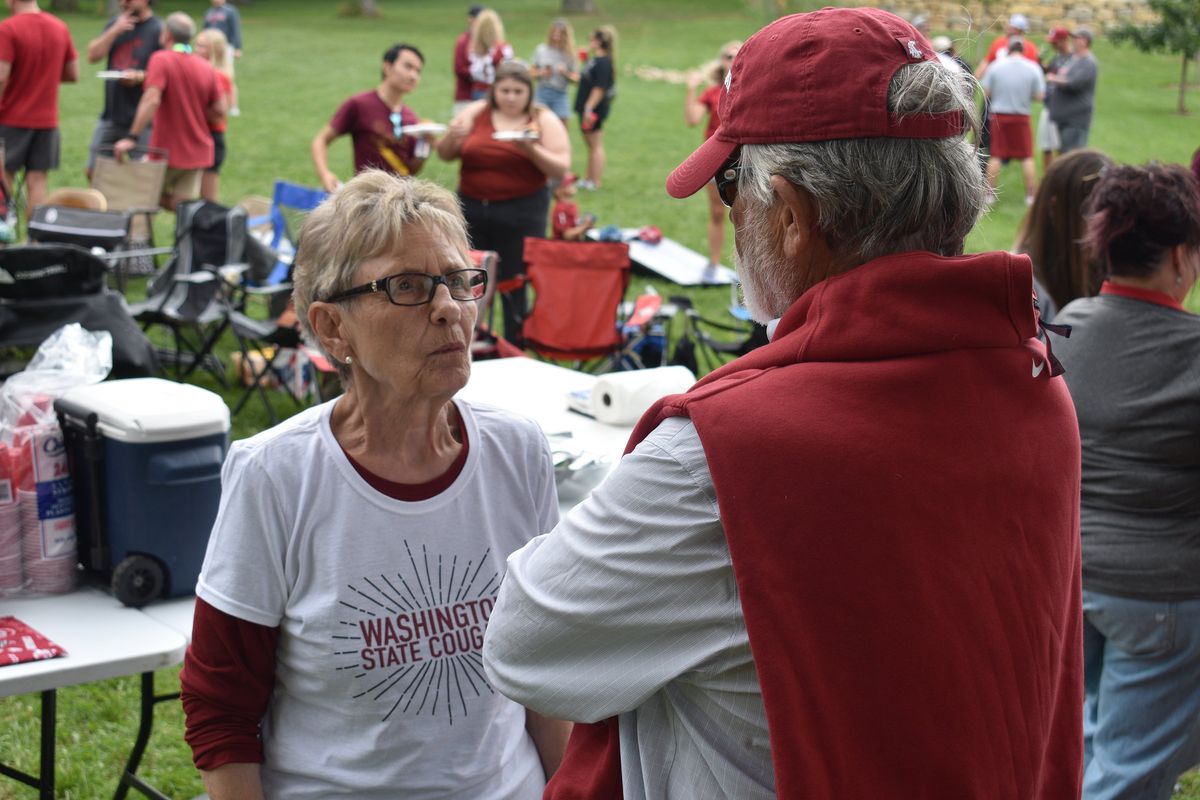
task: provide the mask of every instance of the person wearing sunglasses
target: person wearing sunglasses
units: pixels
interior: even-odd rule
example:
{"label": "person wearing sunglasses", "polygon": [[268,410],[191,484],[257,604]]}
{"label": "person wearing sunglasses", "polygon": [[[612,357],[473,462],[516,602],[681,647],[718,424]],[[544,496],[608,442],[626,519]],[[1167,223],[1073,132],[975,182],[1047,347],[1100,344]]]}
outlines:
{"label": "person wearing sunglasses", "polygon": [[397,43],[382,54],[381,81],[375,89],[355,95],[344,102],[312,141],[310,151],[315,170],[321,184],[326,191],[333,191],[340,183],[338,176],[329,168],[328,149],[331,143],[340,136],[348,134],[352,137],[355,174],[371,168],[383,169],[401,176],[417,175],[421,170],[436,138],[431,134],[416,136],[405,133],[405,127],[419,123],[418,115],[404,103],[405,98],[419,86],[425,59],[420,50],[411,44]]}
{"label": "person wearing sunglasses", "polygon": [[304,333],[337,368],[345,393],[232,447],[224,465],[222,498],[198,585],[196,618],[182,678],[187,737],[211,798],[323,798],[468,797],[489,800],[536,800],[561,757],[570,724],[546,718],[505,698],[488,685],[479,663],[483,634],[509,554],[557,522],[556,484],[548,442],[533,421],[453,398],[469,379],[471,334],[489,276],[470,261],[464,221],[455,195],[431,183],[371,169],[349,181],[306,218],[295,263],[295,304]]}
{"label": "person wearing sunglasses", "polygon": [[749,38],[736,55],[720,105],[720,126],[665,181],[670,196],[688,198],[714,179],[734,227],[735,261],[749,310],[770,332],[770,342],[706,375],[689,392],[660,399],[640,420],[619,465],[557,528],[514,553],[486,632],[483,667],[498,691],[544,714],[580,721],[545,798],[570,798],[994,798],[1044,800],[1079,797],[1083,755],[1083,651],[1079,535],[1080,447],[1070,395],[1037,331],[1030,259],[1001,251],[963,256],[965,238],[985,209],[986,184],[969,131],[979,127],[971,89],[911,24],[879,8],[829,8],[780,18]]}
{"label": "person wearing sunglasses", "polygon": [[[722,47],[716,60],[688,75],[684,107],[685,121],[689,127],[694,127],[707,117],[704,139],[710,138],[720,125],[719,106],[726,76],[731,68],[741,42],[735,40],[727,43]],[[713,268],[720,263],[725,240],[726,208],[718,194],[715,182],[705,186],[709,211],[707,233],[709,268]],[[706,80],[709,84],[698,96],[696,92]]]}

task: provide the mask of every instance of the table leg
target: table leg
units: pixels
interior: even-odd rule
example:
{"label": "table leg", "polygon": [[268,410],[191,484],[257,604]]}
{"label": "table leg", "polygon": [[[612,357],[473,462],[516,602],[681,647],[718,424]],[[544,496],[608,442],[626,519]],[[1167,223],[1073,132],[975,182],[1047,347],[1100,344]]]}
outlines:
{"label": "table leg", "polygon": [[152,732],[154,706],[159,702],[178,699],[179,693],[155,696],[154,691],[154,672],[141,673],[141,709],[138,733],[132,750],[114,796],[114,800],[124,800],[130,787],[135,788],[145,796],[154,800],[172,800],[138,777],[136,773]]}
{"label": "table leg", "polygon": [[42,693],[41,712],[41,744],[40,797],[44,800],[54,800],[55,794],[56,699],[56,690],[47,690]]}
{"label": "table leg", "polygon": [[0,763],[0,774],[21,782],[38,790],[40,800],[55,800],[55,748],[56,726],[56,690],[46,690],[41,693],[41,733],[40,776],[34,776]]}

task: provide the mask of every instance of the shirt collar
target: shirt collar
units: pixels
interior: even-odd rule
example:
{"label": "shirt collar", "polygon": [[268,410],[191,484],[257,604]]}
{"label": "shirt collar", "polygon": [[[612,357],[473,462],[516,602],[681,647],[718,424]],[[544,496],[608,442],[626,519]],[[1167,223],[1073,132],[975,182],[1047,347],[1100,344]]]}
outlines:
{"label": "shirt collar", "polygon": [[1125,285],[1115,284],[1110,281],[1104,281],[1099,294],[1121,296],[1170,308],[1181,311],[1187,311],[1178,301],[1163,292]]}

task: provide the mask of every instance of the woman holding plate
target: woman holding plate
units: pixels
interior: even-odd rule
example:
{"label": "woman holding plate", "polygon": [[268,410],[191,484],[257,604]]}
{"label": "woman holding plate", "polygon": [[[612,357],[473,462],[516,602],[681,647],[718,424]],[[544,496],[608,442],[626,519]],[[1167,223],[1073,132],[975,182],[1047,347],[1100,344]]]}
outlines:
{"label": "woman holding plate", "polygon": [[[547,179],[560,180],[570,165],[570,146],[565,126],[551,110],[533,103],[533,83],[529,69],[522,61],[501,62],[487,97],[466,107],[450,124],[449,130],[436,147],[441,159],[461,161],[459,193],[474,248],[495,251],[499,254],[499,277],[501,281],[522,273],[524,238],[545,236],[550,198]],[[515,338],[526,309],[522,292],[503,294],[504,336]]]}

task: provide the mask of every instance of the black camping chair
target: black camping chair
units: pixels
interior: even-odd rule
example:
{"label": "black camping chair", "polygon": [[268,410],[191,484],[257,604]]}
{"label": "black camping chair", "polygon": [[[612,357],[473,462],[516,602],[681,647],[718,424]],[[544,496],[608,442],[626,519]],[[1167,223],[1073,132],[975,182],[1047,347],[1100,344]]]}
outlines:
{"label": "black camping chair", "polygon": [[686,296],[671,296],[670,301],[682,315],[683,329],[676,341],[670,360],[670,364],[686,366],[697,376],[701,376],[732,360],[748,353],[768,341],[765,327],[751,322],[736,321],[729,323],[715,321],[701,315]]}
{"label": "black camping chair", "polygon": [[176,380],[184,380],[200,367],[210,372],[223,387],[228,388],[224,367],[213,353],[213,347],[228,326],[232,291],[247,268],[242,262],[247,237],[246,214],[242,208],[229,208],[203,200],[181,203],[177,209],[174,253],[167,264],[148,283],[146,300],[131,307],[130,312],[146,331],[156,325],[168,328],[172,333],[174,348],[158,348],[160,361],[174,364]]}
{"label": "black camping chair", "polygon": [[[105,286],[105,263],[86,250],[74,245],[32,245],[28,246],[0,248],[0,348],[34,348],[61,326],[77,322],[90,331],[109,331],[113,338],[113,378],[148,377],[158,371],[154,348],[130,316],[121,295]],[[4,366],[5,377],[21,367],[21,362]]]}

